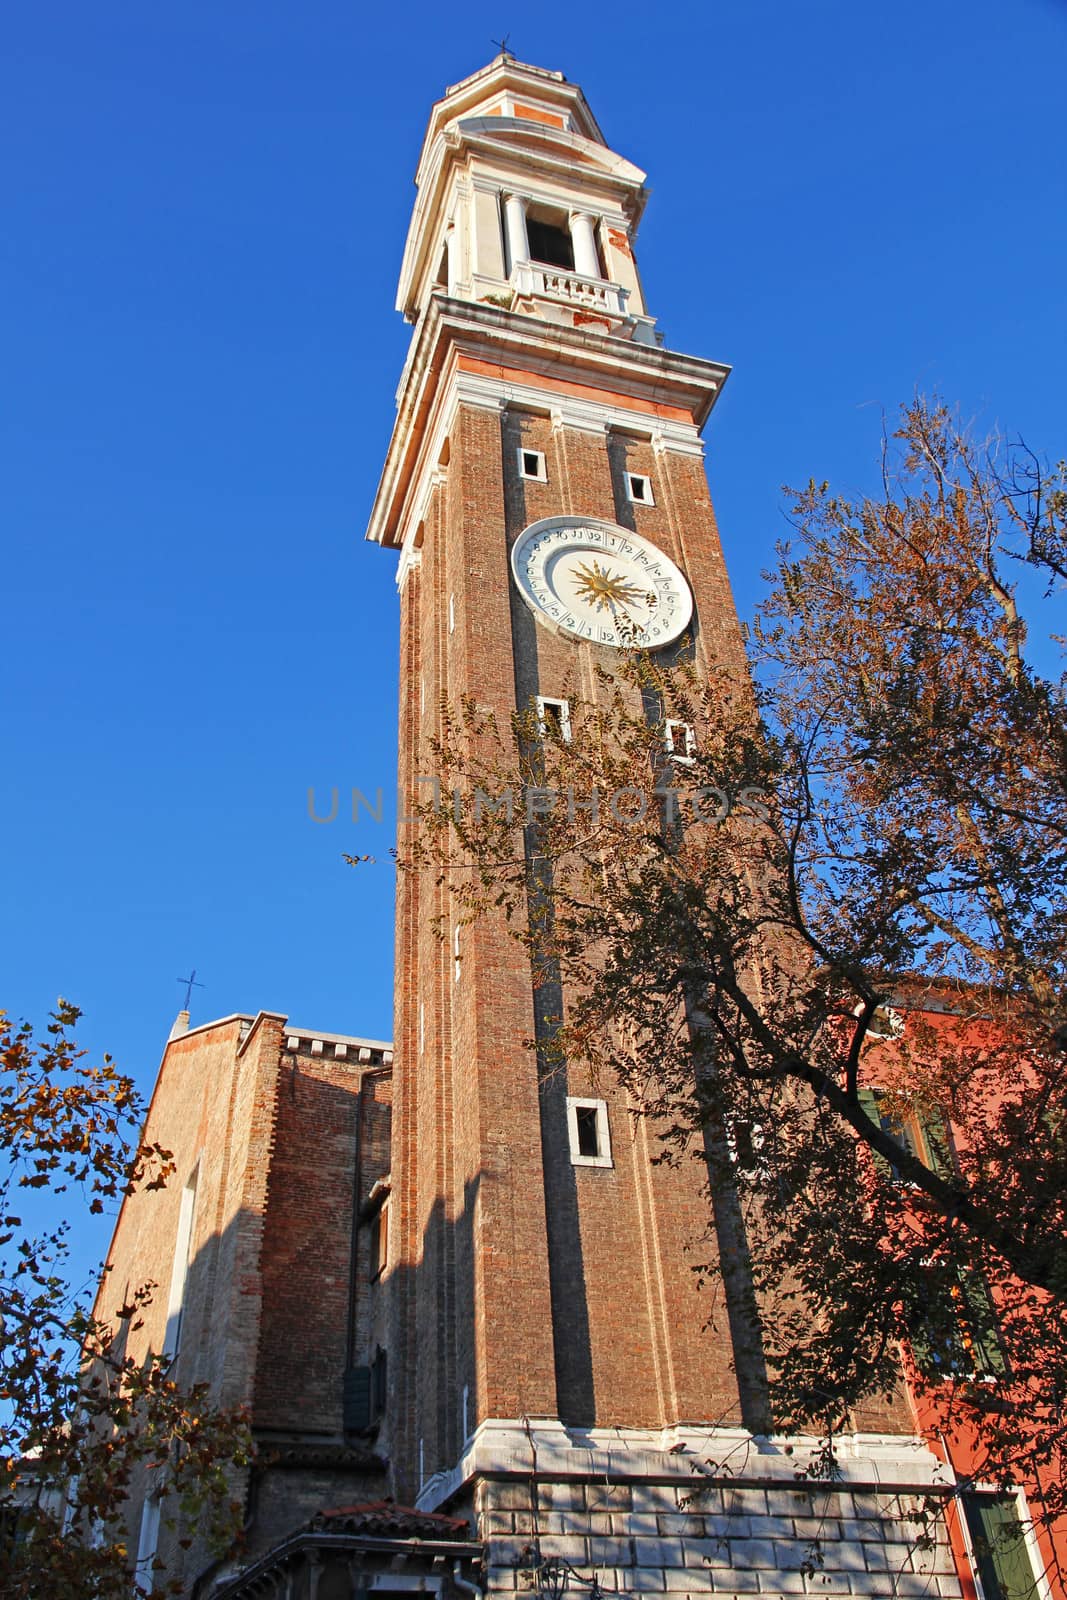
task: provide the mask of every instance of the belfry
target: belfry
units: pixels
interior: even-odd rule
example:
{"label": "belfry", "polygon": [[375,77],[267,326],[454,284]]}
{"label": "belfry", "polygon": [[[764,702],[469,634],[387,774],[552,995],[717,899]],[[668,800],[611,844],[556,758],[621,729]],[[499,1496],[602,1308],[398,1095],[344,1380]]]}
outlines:
{"label": "belfry", "polygon": [[[544,1009],[499,916],[463,923],[434,873],[401,873],[396,914],[395,1036],[391,1043],[297,1027],[272,1011],[174,1030],[149,1112],[148,1134],[176,1152],[174,1184],[124,1203],[97,1309],[110,1316],[116,1286],[150,1277],[171,1290],[146,1311],[137,1342],[173,1357],[175,1377],[249,1410],[258,1454],[239,1479],[247,1510],[244,1546],[222,1565],[165,1527],[151,1481],[134,1487],[130,1525],[145,1574],[156,1558],[196,1596],[288,1595],[294,1600],[390,1594],[484,1595],[798,1593],[969,1597],[943,1518],[916,1540],[903,1512],[944,1480],[902,1391],[856,1415],[831,1477],[817,1474],[820,1440],[777,1436],[767,1411],[760,1350],[726,1314],[713,1324],[687,1250],[716,1231],[702,1162],[657,1163],[657,1133],[617,1086],[538,1064]],[[635,242],[646,199],[645,174],[607,145],[579,86],[503,53],[434,105],[420,158],[397,304],[413,330],[368,539],[396,555],[400,610],[399,793],[417,803],[448,708],[470,701],[504,727],[528,709],[568,737],[571,696],[595,703],[629,642],[667,655],[684,647],[700,675],[746,674],[744,651],[704,469],[702,432],[729,374],[725,365],[670,350],[643,295]]]}

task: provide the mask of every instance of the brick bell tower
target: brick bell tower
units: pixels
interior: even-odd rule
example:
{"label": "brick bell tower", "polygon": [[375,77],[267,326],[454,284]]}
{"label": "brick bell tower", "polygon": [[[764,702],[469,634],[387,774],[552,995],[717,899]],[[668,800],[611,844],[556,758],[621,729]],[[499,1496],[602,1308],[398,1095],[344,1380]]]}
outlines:
{"label": "brick bell tower", "polygon": [[[401,876],[397,914],[394,1117],[389,1228],[389,1381],[378,1446],[391,1462],[397,1498],[474,1517],[489,1550],[489,1588],[537,1587],[538,1562],[557,1557],[609,1587],[707,1590],[710,1543],[682,1548],[677,1534],[704,1535],[709,1514],[743,1514],[746,1534],[794,1527],[765,1491],[794,1496],[795,1452],[759,1439],[724,1328],[714,1333],[685,1248],[707,1231],[708,1205],[697,1163],[657,1167],[653,1132],[628,1116],[623,1097],[569,1075],[538,1083],[532,984],[503,928],[487,918],[442,942],[432,924],[451,909],[430,874]],[[595,698],[597,668],[610,668],[618,646],[582,587],[579,568],[593,557],[658,602],[640,618],[639,641],[656,650],[689,631],[699,667],[743,669],[744,653],[704,471],[701,433],[729,369],[666,349],[645,304],[634,253],[646,175],[608,147],[579,87],[504,54],[447,92],[433,108],[416,175],[417,198],[402,265],[398,307],[415,327],[397,398],[398,414],[367,537],[398,552],[401,613],[400,795],[426,798],[415,780],[432,772],[440,704],[470,696],[504,725],[536,696],[565,708],[568,692]],[[903,1407],[884,1412],[865,1439],[856,1484],[926,1485],[934,1466]],[[750,1488],[708,1487],[696,1505],[693,1462],[724,1458]],[[730,1585],[755,1589],[732,1556]],[[763,1565],[800,1567],[779,1551]]]}

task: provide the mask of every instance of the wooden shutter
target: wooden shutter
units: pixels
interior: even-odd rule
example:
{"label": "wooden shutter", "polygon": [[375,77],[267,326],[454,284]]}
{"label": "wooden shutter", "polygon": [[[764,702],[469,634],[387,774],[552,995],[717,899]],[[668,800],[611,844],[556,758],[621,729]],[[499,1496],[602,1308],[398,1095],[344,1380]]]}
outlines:
{"label": "wooden shutter", "polygon": [[[859,1088],[856,1094],[861,1108],[871,1121],[880,1126],[885,1126],[880,1109],[881,1092],[868,1088]],[[895,1179],[895,1169],[887,1159],[872,1149],[870,1152],[879,1176],[884,1181],[891,1184]]]}
{"label": "wooden shutter", "polygon": [[933,1107],[925,1107],[916,1114],[923,1147],[918,1153],[933,1172],[944,1181],[950,1181],[955,1174],[952,1158],[948,1124],[938,1109]]}
{"label": "wooden shutter", "polygon": [[1014,1499],[964,1493],[963,1502],[985,1600],[1032,1600],[1036,1592],[1036,1579]]}
{"label": "wooden shutter", "polygon": [[357,1433],[366,1432],[372,1426],[371,1396],[372,1370],[370,1366],[350,1367],[345,1374],[343,1400],[343,1424],[345,1433]]}
{"label": "wooden shutter", "polygon": [[979,1273],[960,1270],[960,1283],[962,1298],[966,1309],[967,1329],[971,1345],[974,1371],[980,1375],[999,1377],[1006,1375],[1007,1366],[999,1335],[998,1321],[988,1286]]}

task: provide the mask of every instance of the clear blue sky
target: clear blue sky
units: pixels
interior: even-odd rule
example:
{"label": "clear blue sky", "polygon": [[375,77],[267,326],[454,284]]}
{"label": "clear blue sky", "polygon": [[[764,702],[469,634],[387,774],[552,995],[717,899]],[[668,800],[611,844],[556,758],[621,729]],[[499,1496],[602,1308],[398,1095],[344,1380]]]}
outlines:
{"label": "clear blue sky", "polygon": [[[191,964],[208,987],[194,992],[194,1019],[277,1008],[303,1027],[391,1035],[392,876],[389,827],[311,824],[306,789],[394,787],[397,654],[394,558],[361,542],[388,437],[408,331],[392,308],[417,156],[432,100],[495,53],[490,39],[509,29],[514,53],[581,82],[611,144],[647,170],[653,192],[638,244],[648,298],[671,345],[735,367],[709,431],[710,477],[741,611],[749,614],[782,519],[780,485],[817,475],[851,491],[874,483],[882,409],[935,387],[985,427],[1000,421],[1055,457],[1066,453],[1064,373],[1067,6],[1060,0],[901,0],[889,7],[839,0],[516,8],[503,4],[368,6],[352,0],[163,0],[155,5],[42,0],[8,9],[0,100],[5,153],[3,273],[3,893],[0,1004],[40,1023],[60,992],[86,1011],[84,1037],[150,1085]],[[346,869],[342,851],[374,852],[377,866]]]}

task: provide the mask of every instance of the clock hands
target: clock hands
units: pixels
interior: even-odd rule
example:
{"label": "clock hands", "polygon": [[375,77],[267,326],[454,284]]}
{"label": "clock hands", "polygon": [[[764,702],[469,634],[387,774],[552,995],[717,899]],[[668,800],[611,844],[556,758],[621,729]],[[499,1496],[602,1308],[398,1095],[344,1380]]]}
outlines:
{"label": "clock hands", "polygon": [[619,575],[613,574],[594,559],[591,565],[585,564],[576,567],[574,574],[578,597],[592,604],[597,611],[609,610],[614,614],[617,607],[627,610],[635,601],[650,600],[638,587]]}

